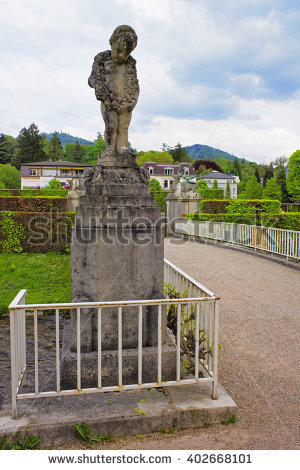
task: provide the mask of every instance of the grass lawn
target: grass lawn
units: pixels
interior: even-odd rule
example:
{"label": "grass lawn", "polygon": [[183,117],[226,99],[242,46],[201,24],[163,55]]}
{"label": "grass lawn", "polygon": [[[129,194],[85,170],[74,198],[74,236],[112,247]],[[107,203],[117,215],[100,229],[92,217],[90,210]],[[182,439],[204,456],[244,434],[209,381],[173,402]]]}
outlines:
{"label": "grass lawn", "polygon": [[42,254],[38,253],[0,254],[0,315],[8,313],[8,306],[21,289],[27,289],[26,303],[70,302],[70,255],[50,252]]}

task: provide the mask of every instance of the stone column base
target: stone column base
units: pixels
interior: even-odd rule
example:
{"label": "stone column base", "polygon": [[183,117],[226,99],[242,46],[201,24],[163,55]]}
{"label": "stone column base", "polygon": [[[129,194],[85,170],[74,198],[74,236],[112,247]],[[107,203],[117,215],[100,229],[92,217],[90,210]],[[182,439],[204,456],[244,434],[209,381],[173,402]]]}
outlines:
{"label": "stone column base", "polygon": [[[71,340],[70,329],[66,328],[64,329],[61,366],[61,390],[77,389],[77,354],[71,351],[70,342]],[[98,386],[98,351],[81,353],[81,388],[93,388]],[[162,346],[162,381],[176,380],[176,352],[175,339],[169,329],[166,335],[167,340]],[[101,352],[102,374],[102,386],[118,386],[118,350],[110,350]],[[138,349],[123,349],[122,354],[122,385],[138,384]],[[145,383],[157,382],[158,360],[158,347],[143,347],[142,352],[142,382]]]}

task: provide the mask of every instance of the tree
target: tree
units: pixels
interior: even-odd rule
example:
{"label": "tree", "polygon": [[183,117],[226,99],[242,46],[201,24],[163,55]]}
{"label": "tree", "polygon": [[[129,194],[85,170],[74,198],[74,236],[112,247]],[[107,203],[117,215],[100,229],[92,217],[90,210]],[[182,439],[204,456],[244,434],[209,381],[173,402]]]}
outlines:
{"label": "tree", "polygon": [[143,154],[138,156],[138,164],[142,167],[145,162],[154,161],[159,164],[174,164],[174,161],[172,157],[169,152],[163,152],[149,151],[147,152],[143,152],[141,153]]}
{"label": "tree", "polygon": [[3,164],[5,165],[0,165],[0,180],[4,185],[6,189],[16,189],[20,188],[21,184],[20,172],[13,166],[9,164]]}
{"label": "tree", "polygon": [[269,165],[264,165],[263,167],[264,171],[263,182],[263,187],[265,188],[267,181],[274,176],[274,173],[272,163]]}
{"label": "tree", "polygon": [[204,180],[199,180],[197,183],[197,189],[196,189],[198,193],[200,193],[201,196],[201,191],[204,190],[210,189],[208,187],[208,186],[207,182]]}
{"label": "tree", "polygon": [[258,183],[262,182],[261,181],[260,175],[258,167],[255,168],[255,172],[254,174]]}
{"label": "tree", "polygon": [[225,195],[225,199],[231,199],[230,187],[229,182],[227,182]]}
{"label": "tree", "polygon": [[299,198],[300,198],[300,150],[297,150],[297,151],[293,153],[289,159],[288,165],[289,171],[286,181],[286,186],[292,200],[295,201]]}
{"label": "tree", "polygon": [[14,150],[11,139],[10,141],[8,137],[8,136],[5,135],[1,133],[0,136],[0,164],[6,164],[10,163],[13,156],[13,152]]}
{"label": "tree", "polygon": [[[79,141],[75,142],[77,143],[66,143],[64,149],[64,156],[65,160],[73,162],[82,162],[85,160],[87,151],[88,151],[91,146],[83,145],[79,143]],[[95,159],[97,158],[95,155]]]}
{"label": "tree", "polygon": [[287,190],[286,179],[286,170],[283,168],[279,170],[277,170],[276,177],[276,181],[280,188],[282,193],[282,197],[281,201],[285,203],[290,201],[289,194]]}
{"label": "tree", "polygon": [[50,180],[47,185],[44,186],[44,189],[49,190],[53,190],[60,189],[62,188],[61,183],[56,179],[54,178]]}
{"label": "tree", "polygon": [[84,148],[84,154],[82,160],[83,162],[91,165],[95,165],[98,161],[99,154],[103,153],[106,148],[106,144],[100,133],[98,133],[98,136],[93,145],[85,145]]}
{"label": "tree", "polygon": [[63,150],[60,139],[59,138],[57,134],[57,132],[54,132],[50,141],[50,144],[48,149],[48,153],[47,155],[50,160],[55,161],[62,159],[63,155]]}
{"label": "tree", "polygon": [[150,191],[153,192],[158,191],[162,191],[162,188],[159,182],[155,179],[150,179]]}
{"label": "tree", "polygon": [[218,189],[218,184],[216,179],[215,178],[212,189]]}
{"label": "tree", "polygon": [[265,199],[274,199],[281,200],[282,198],[282,193],[281,189],[276,180],[275,176],[273,177],[267,181],[265,189],[263,191],[262,197]]}
{"label": "tree", "polygon": [[257,182],[255,175],[253,175],[246,184],[244,193],[242,193],[246,200],[247,199],[260,199],[263,191],[263,188],[261,184]]}
{"label": "tree", "polygon": [[185,162],[190,162],[192,161],[186,150],[182,147],[180,143],[178,141],[178,144],[174,147],[169,150],[169,152],[172,156],[174,160],[174,162],[178,163]]}
{"label": "tree", "polygon": [[39,130],[37,126],[33,123],[27,128],[22,128],[17,138],[17,146],[16,153],[12,161],[13,165],[14,164],[18,169],[22,163],[37,162],[46,160],[46,155],[43,148],[43,137],[39,134]]}

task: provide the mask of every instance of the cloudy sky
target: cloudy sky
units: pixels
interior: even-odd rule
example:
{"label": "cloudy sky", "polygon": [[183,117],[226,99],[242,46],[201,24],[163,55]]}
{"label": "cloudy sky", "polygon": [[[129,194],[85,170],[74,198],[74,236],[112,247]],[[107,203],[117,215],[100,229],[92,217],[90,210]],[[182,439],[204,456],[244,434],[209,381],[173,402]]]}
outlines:
{"label": "cloudy sky", "polygon": [[103,134],[104,126],[94,92],[87,84],[94,56],[101,51],[109,49],[109,38],[115,27],[121,24],[129,24],[137,31],[138,45],[132,55],[137,61],[140,95],[131,123],[129,141],[139,150],[160,149],[163,142],[173,147],[179,141],[182,145],[203,144],[212,146],[253,161],[266,163],[282,155],[290,156],[300,145],[300,0],[50,0],[0,0],[0,132],[17,136],[21,128],[35,122],[41,131],[62,131],[91,140],[95,140],[98,130]]}

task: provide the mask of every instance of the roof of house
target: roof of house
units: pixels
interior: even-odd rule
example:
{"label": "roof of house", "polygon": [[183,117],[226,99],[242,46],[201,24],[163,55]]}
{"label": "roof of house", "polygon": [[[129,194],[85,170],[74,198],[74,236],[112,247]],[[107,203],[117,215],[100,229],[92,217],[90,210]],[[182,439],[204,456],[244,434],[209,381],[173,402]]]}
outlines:
{"label": "roof of house", "polygon": [[188,167],[193,175],[195,175],[195,171],[194,168],[191,163],[187,162],[181,162],[177,164],[166,164],[168,163],[162,164],[158,164],[155,162],[150,161],[152,162],[146,162],[143,164],[143,168],[148,169],[149,167],[153,167],[154,173],[154,175],[164,175],[164,169],[167,168],[171,168],[178,171],[176,172],[179,173],[183,171],[185,167]]}
{"label": "roof of house", "polygon": [[200,180],[209,179],[231,179],[235,178],[235,175],[227,174],[225,174],[214,170],[209,173],[199,177],[198,179]]}
{"label": "roof of house", "polygon": [[90,167],[92,166],[84,163],[73,162],[60,160],[56,161],[52,161],[48,160],[50,161],[34,162],[24,163],[20,165],[22,166],[48,166],[46,167],[53,166],[61,166],[80,167]]}

